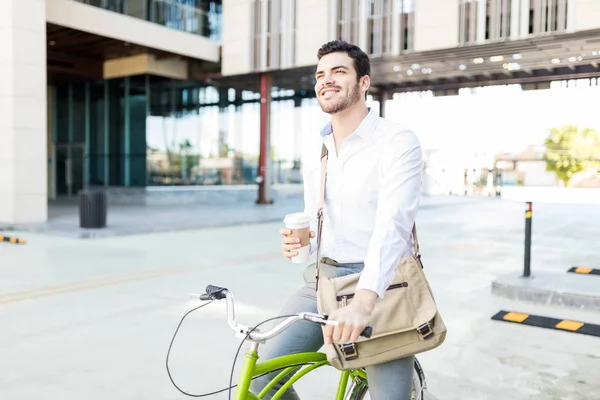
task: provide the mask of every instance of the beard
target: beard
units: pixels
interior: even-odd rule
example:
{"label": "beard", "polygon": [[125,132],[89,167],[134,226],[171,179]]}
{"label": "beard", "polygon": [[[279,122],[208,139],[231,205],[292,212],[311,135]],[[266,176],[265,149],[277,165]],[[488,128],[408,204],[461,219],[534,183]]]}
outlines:
{"label": "beard", "polygon": [[341,112],[345,110],[353,105],[361,99],[361,95],[359,85],[357,81],[356,85],[351,88],[348,93],[346,97],[340,96],[336,96],[332,99],[328,100],[318,99],[319,104],[324,112],[329,114],[333,114]]}

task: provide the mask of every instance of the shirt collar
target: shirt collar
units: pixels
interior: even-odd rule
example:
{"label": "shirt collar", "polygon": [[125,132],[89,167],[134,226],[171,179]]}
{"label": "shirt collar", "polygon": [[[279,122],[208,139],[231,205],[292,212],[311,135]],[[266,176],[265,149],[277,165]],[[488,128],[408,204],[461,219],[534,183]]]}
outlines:
{"label": "shirt collar", "polygon": [[[374,110],[370,107],[368,107],[368,114],[358,126],[354,133],[361,137],[365,139],[369,138],[373,130],[375,123],[377,120],[377,116]],[[331,122],[328,122],[320,131],[321,136],[324,137],[332,133],[333,129]]]}

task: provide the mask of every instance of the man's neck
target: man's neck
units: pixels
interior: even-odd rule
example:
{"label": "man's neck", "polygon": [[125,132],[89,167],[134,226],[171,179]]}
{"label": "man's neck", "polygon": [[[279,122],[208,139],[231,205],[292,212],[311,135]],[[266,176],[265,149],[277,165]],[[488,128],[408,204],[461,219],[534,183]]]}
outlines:
{"label": "man's neck", "polygon": [[365,104],[359,103],[339,113],[333,114],[331,117],[331,121],[333,132],[337,147],[340,148],[341,142],[353,133],[367,116],[369,111]]}

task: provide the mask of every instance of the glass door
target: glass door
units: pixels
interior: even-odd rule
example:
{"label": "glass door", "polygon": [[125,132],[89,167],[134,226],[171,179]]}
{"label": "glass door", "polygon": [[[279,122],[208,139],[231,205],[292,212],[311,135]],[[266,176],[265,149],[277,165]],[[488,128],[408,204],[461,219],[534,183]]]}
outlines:
{"label": "glass door", "polygon": [[84,144],[78,143],[72,144],[59,144],[55,145],[56,174],[56,188],[58,196],[75,196],[84,187],[85,169],[85,148]]}

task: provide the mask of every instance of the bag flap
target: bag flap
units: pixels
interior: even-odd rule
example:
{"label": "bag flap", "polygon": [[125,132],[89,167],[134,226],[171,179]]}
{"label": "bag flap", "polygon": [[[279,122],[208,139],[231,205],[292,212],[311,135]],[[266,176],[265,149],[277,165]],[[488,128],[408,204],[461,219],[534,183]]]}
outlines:
{"label": "bag flap", "polygon": [[[418,261],[413,257],[405,257],[401,262],[395,273],[394,278],[383,298],[379,300],[374,310],[370,324],[373,329],[372,339],[377,337],[414,330],[421,325],[433,320],[437,312],[437,307],[426,278]],[[328,315],[336,309],[340,308],[347,304],[351,303],[360,274],[353,274],[335,278],[321,277],[317,295],[319,312]],[[360,338],[357,342],[368,339]]]}

